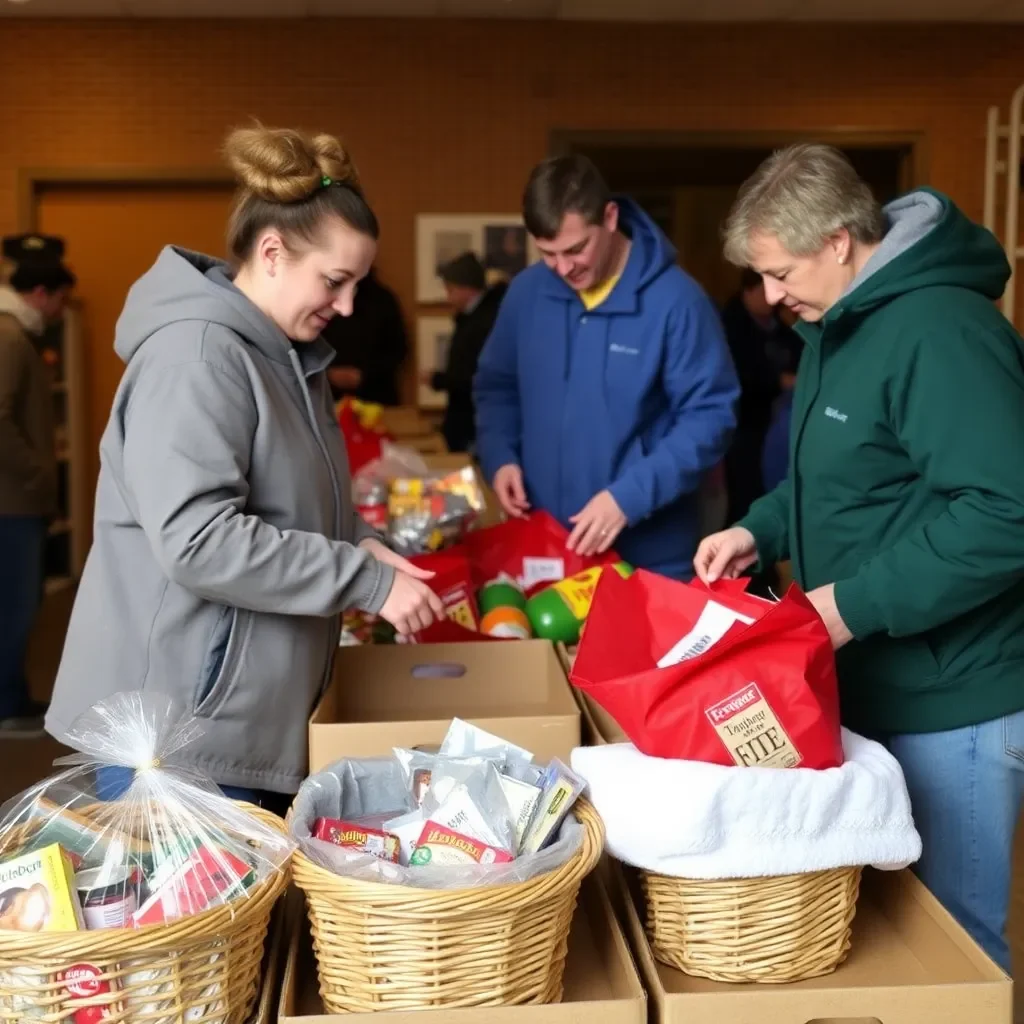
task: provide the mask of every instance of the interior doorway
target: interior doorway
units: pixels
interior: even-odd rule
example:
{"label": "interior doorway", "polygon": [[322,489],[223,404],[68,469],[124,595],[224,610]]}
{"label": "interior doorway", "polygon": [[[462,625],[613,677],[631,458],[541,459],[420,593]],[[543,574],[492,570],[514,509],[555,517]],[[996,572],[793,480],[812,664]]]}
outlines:
{"label": "interior doorway", "polygon": [[636,198],[676,246],[681,264],[721,307],[738,287],[739,271],[721,257],[721,227],[741,184],[775,149],[799,141],[822,141],[841,147],[882,203],[926,181],[926,155],[923,135],[911,133],[897,134],[852,130],[848,131],[793,133],[752,132],[694,133],[658,132],[652,133],[561,131],[552,136],[552,151],[558,153],[583,152],[595,162],[613,190]]}
{"label": "interior doorway", "polygon": [[[21,228],[59,236],[66,241],[68,263],[79,279],[76,294],[81,330],[85,438],[77,446],[83,454],[87,506],[91,512],[98,465],[99,444],[124,367],[113,348],[115,326],[130,287],[152,264],[165,244],[171,243],[221,257],[225,249],[225,227],[233,197],[233,181],[220,171],[191,175],[170,171],[109,173],[94,176],[74,171],[27,172],[23,177]],[[91,513],[86,527],[91,534]]]}

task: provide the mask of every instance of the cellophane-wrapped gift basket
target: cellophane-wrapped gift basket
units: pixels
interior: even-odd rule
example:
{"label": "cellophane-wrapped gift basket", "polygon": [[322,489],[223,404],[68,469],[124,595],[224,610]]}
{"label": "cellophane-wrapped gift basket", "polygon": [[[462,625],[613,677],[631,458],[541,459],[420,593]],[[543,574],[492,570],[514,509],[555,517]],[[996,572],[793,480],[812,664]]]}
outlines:
{"label": "cellophane-wrapped gift basket", "polygon": [[88,710],[74,725],[69,742],[78,752],[56,761],[63,770],[21,794],[0,810],[0,1021],[82,1024],[241,1024],[251,1012],[258,989],[264,942],[273,905],[287,885],[293,844],[282,821],[267,812],[226,799],[212,782],[178,762],[178,755],[201,731],[197,720],[179,715],[170,699],[158,694],[124,693]]}
{"label": "cellophane-wrapped gift basket", "polygon": [[537,765],[531,753],[457,719],[438,750],[395,750],[390,757],[340,761],[305,781],[290,814],[291,834],[299,845],[294,862],[295,881],[306,895],[324,1007],[331,1013],[470,1007],[556,1002],[560,999],[569,931],[581,881],[599,862],[604,832],[576,774],[559,760]]}
{"label": "cellophane-wrapped gift basket", "polygon": [[571,673],[572,682],[614,718],[631,742],[578,749],[571,759],[606,827],[609,853],[639,870],[647,905],[647,928],[655,957],[687,973],[726,982],[790,982],[829,973],[847,956],[863,866],[899,870],[918,859],[921,849],[901,768],[885,747],[841,728],[835,663],[828,631],[811,604],[795,585],[778,601],[746,594],[746,581],[729,579],[711,587],[680,583],[640,571],[627,579],[608,572],[600,578]]}

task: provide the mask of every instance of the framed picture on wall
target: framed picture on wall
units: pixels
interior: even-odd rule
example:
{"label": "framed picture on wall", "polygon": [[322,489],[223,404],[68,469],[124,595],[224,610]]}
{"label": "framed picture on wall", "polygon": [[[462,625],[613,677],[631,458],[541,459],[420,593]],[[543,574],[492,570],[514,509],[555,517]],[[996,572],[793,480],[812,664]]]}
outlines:
{"label": "framed picture on wall", "polygon": [[[444,370],[447,365],[448,354],[453,330],[453,322],[450,317],[440,316],[420,316],[417,322],[417,370],[419,375],[429,371]],[[418,387],[418,406],[424,409],[443,409],[447,405],[447,393],[436,391],[420,380]]]}
{"label": "framed picture on wall", "polygon": [[440,266],[467,251],[475,252],[487,268],[489,283],[498,278],[509,279],[539,258],[539,253],[527,233],[520,216],[512,214],[423,214],[416,218],[416,299],[421,304],[445,303],[446,296],[438,271]]}

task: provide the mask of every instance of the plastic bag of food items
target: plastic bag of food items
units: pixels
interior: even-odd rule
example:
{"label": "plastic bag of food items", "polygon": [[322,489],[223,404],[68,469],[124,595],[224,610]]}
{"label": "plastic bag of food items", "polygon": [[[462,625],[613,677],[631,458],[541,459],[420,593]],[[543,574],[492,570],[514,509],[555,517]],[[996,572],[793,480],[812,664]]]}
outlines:
{"label": "plastic bag of food items", "polygon": [[585,788],[582,780],[557,758],[545,765],[535,763],[532,753],[456,718],[437,751],[396,749],[392,757],[341,761],[305,781],[295,801],[291,825],[293,838],[314,862],[338,875],[422,888],[458,888],[524,881],[562,866],[580,848],[583,828],[569,812]]}
{"label": "plastic bag of food items", "polygon": [[684,584],[640,570],[628,578],[605,572],[598,585],[570,675],[572,683],[610,714],[641,753],[660,758],[702,761],[729,766],[827,769],[843,764],[836,668],[831,642],[825,625],[798,586],[791,587],[780,601],[770,601],[745,593],[745,580],[723,581],[709,588],[698,582]]}
{"label": "plastic bag of food items", "polygon": [[175,766],[175,755],[198,735],[202,728],[193,717],[181,717],[167,696],[148,693],[121,693],[84,713],[73,726],[68,740],[79,752],[54,762],[64,770],[21,794],[0,808],[0,929],[42,932],[137,928],[168,923],[216,907],[244,901],[262,881],[285,867],[295,843],[222,795],[215,785],[191,769]]}
{"label": "plastic bag of food items", "polygon": [[344,439],[351,473],[355,473],[365,465],[381,458],[383,445],[394,438],[384,427],[382,418],[383,406],[365,402],[345,396],[337,405],[336,410]]}
{"label": "plastic bag of food items", "polygon": [[366,522],[383,533],[392,549],[407,557],[441,550],[459,542],[484,510],[485,496],[475,470],[471,465],[452,472],[431,472],[419,454],[409,449],[385,443],[381,458],[366,465],[355,476],[353,482],[355,504]]}

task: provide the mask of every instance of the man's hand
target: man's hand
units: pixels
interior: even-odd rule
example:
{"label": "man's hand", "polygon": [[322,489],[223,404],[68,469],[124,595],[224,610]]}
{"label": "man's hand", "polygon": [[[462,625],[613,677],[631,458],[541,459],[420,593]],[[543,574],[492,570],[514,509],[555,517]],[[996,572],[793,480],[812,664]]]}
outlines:
{"label": "man's hand", "polygon": [[529,510],[530,506],[526,496],[521,468],[514,464],[507,464],[499,469],[495,475],[492,485],[496,496],[504,511],[513,518],[522,518]]}
{"label": "man's hand", "polygon": [[853,635],[841,618],[834,596],[834,584],[828,584],[807,593],[807,597],[822,619],[827,629],[832,642],[833,649],[838,650],[853,639]]}
{"label": "man's hand", "polygon": [[706,584],[714,582],[721,578],[735,579],[758,560],[755,537],[747,529],[737,526],[709,535],[701,541],[694,559],[694,568],[700,580]]}
{"label": "man's hand", "polygon": [[628,521],[609,490],[600,491],[580,512],[569,519],[575,525],[567,542],[567,548],[582,556],[601,554],[609,550]]}
{"label": "man's hand", "polygon": [[358,368],[349,366],[331,366],[327,371],[329,381],[334,387],[344,390],[356,390],[362,382],[362,372]]}
{"label": "man's hand", "polygon": [[391,550],[382,542],[375,538],[366,538],[360,542],[359,546],[370,553],[375,558],[382,563],[390,566],[400,572],[419,580],[431,580],[437,573],[417,566]]}

